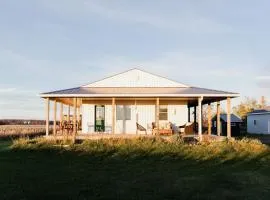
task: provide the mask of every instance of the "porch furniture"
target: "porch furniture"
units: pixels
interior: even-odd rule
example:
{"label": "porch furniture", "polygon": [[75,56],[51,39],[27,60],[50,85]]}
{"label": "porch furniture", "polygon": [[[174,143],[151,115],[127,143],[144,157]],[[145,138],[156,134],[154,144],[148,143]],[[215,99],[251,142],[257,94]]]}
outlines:
{"label": "porch furniture", "polygon": [[137,131],[141,131],[145,132],[146,135],[147,133],[146,127],[145,129],[142,125],[141,125],[138,123],[136,123]]}
{"label": "porch furniture", "polygon": [[193,135],[196,131],[196,125],[193,121],[193,123],[191,122],[186,123],[185,125],[179,126],[179,130],[180,134],[189,135]]}
{"label": "porch furniture", "polygon": [[173,134],[173,129],[172,124],[171,122],[161,123],[158,131],[158,128],[157,130],[156,123],[154,122],[152,123],[152,127],[153,135],[169,136]]}

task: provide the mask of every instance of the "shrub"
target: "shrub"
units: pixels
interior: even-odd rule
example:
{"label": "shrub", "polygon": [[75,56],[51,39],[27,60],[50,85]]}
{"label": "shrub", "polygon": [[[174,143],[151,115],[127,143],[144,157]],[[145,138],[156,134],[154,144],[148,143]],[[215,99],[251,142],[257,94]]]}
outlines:
{"label": "shrub", "polygon": [[119,157],[127,159],[137,157],[154,157],[162,159],[190,159],[200,161],[215,160],[219,162],[224,162],[235,159],[249,160],[258,158],[259,159],[264,156],[269,154],[269,147],[263,144],[259,141],[245,138],[241,140],[229,140],[221,142],[216,142],[218,141],[196,144],[186,144],[177,138],[169,141],[161,138],[145,138],[126,139],[110,139],[90,140],[86,140],[79,144],[75,144],[70,140],[49,140],[42,138],[29,139],[25,138],[16,140],[13,141],[12,149],[17,150],[19,149],[24,150],[59,150],[104,157]]}

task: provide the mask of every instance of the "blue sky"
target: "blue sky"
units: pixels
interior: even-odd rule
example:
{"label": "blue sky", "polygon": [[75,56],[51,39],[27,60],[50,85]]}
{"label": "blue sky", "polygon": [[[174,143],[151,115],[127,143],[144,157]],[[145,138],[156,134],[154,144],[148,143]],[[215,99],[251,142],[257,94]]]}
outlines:
{"label": "blue sky", "polygon": [[[233,0],[208,0],[200,1],[196,0],[174,1],[149,0],[127,1],[116,0],[112,1],[62,0],[0,0],[0,118],[43,118],[44,107],[43,102],[37,95],[41,92],[77,86],[100,79],[106,76],[136,67],[191,85],[209,88],[232,91],[241,93],[242,98],[246,96],[258,98],[264,94],[270,101],[270,50],[269,1]],[[240,99],[234,100],[234,104],[239,103]]]}

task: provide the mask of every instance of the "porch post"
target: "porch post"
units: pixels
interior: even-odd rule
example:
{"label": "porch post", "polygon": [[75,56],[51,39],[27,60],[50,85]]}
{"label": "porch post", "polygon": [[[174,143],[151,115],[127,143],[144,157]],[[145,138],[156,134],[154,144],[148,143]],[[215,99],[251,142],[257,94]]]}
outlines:
{"label": "porch post", "polygon": [[[70,124],[70,115],[71,107],[72,106],[68,105],[68,109],[67,118],[67,123],[69,127]],[[70,130],[70,128],[67,129],[67,134],[69,134]]]}
{"label": "porch post", "polygon": [[81,105],[79,105],[78,108],[77,112],[77,116],[78,124],[77,131],[80,130],[80,126],[81,120],[80,122],[81,116]]}
{"label": "porch post", "polygon": [[46,107],[45,105],[46,109],[46,136],[49,136],[49,123],[50,109],[50,102],[49,98],[46,98]]}
{"label": "porch post", "polygon": [[211,103],[209,103],[208,106],[208,135],[211,135],[212,133],[212,114],[211,107]]}
{"label": "porch post", "polygon": [[231,99],[229,96],[227,99],[227,138],[231,138]]}
{"label": "porch post", "polygon": [[63,132],[62,126],[63,120],[63,103],[60,103],[60,128],[62,134]]}
{"label": "porch post", "polygon": [[74,106],[73,110],[74,108],[73,115],[73,132],[74,138],[77,132],[77,98],[74,98],[73,101],[73,108]]}
{"label": "porch post", "polygon": [[54,118],[53,131],[54,137],[56,134],[56,122],[57,118],[56,120],[57,116],[57,102],[58,101],[54,100]]}
{"label": "porch post", "polygon": [[158,98],[156,98],[156,117],[155,121],[156,121],[157,134],[159,135],[159,118],[160,112],[159,114],[160,104],[160,99]]}
{"label": "porch post", "polygon": [[192,121],[191,120],[190,111],[190,106],[188,104],[188,122]]}
{"label": "porch post", "polygon": [[196,126],[197,118],[197,108],[198,107],[194,106],[194,122]]}
{"label": "porch post", "polygon": [[198,129],[199,141],[202,141],[202,105],[203,97],[199,97],[198,100],[198,110],[199,108],[198,116],[199,114],[198,119],[198,126],[199,124]]}
{"label": "porch post", "polygon": [[217,131],[217,135],[220,136],[221,134],[220,119],[221,110],[220,107],[220,101],[218,101],[217,104],[217,117],[216,121]]}
{"label": "porch post", "polygon": [[112,98],[112,134],[115,134],[115,121],[116,121],[115,119],[116,113],[115,114],[116,110],[115,106],[116,108],[115,103],[115,98]]}
{"label": "porch post", "polygon": [[68,124],[70,121],[70,113],[71,109],[69,104],[68,106],[68,111],[67,118]]}

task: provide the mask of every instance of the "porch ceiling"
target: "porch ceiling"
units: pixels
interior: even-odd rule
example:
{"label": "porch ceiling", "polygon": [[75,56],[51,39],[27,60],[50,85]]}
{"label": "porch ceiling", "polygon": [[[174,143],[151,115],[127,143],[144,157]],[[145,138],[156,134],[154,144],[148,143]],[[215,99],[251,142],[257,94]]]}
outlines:
{"label": "porch ceiling", "polygon": [[[197,106],[198,104],[198,98],[196,97],[173,97],[167,98],[169,97],[163,97],[165,98],[160,98],[160,102],[166,102],[165,104],[168,102],[172,103],[183,102],[190,106]],[[134,103],[137,101],[138,105],[141,102],[147,102],[155,104],[155,102],[156,98],[150,97],[152,98],[138,97],[118,97],[120,98],[116,98],[116,103],[120,103],[119,102],[123,103],[124,101],[128,103]],[[93,97],[95,98],[86,97],[82,97],[84,98],[77,98],[77,105],[78,107],[82,105],[83,101],[85,102],[89,101],[99,103],[99,102],[103,102],[105,104],[111,104],[112,100],[112,98],[99,98]],[[50,100],[54,100],[59,103],[64,103],[62,104],[73,106],[73,97],[52,97],[54,98],[49,98]],[[219,101],[226,100],[227,97],[204,97],[202,104],[214,103]]]}

